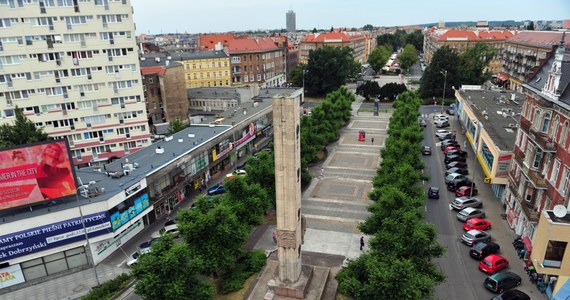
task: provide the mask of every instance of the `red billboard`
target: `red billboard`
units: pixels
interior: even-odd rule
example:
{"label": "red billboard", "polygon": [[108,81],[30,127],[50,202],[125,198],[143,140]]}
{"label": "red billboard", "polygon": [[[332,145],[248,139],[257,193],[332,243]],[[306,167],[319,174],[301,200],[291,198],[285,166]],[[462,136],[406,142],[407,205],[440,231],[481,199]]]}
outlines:
{"label": "red billboard", "polygon": [[76,186],[74,173],[66,141],[60,140],[46,143],[29,145],[0,151],[0,210],[12,208],[60,198],[76,194]]}

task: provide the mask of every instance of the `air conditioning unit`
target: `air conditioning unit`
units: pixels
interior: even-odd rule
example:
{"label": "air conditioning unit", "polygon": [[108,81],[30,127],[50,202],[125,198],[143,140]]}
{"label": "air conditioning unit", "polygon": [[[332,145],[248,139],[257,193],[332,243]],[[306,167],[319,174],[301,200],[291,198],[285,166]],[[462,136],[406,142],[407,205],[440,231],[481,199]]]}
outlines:
{"label": "air conditioning unit", "polygon": [[87,123],[86,126],[89,128],[91,128],[92,124],[91,123]]}

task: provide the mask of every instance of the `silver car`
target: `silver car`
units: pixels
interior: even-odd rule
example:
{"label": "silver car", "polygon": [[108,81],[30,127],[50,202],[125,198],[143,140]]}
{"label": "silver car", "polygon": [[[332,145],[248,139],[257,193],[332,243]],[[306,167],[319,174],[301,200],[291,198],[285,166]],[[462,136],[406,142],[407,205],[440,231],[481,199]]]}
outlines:
{"label": "silver car", "polygon": [[446,184],[452,181],[458,179],[456,180],[460,180],[466,178],[467,178],[466,175],[461,174],[457,173],[453,173],[448,175],[444,178]]}
{"label": "silver car", "polygon": [[452,208],[456,209],[457,210],[461,210],[468,207],[482,208],[483,205],[481,200],[478,198],[465,196],[463,197],[459,197],[454,200],[451,204]]}
{"label": "silver car", "polygon": [[488,241],[491,239],[491,235],[488,233],[483,231],[475,230],[470,230],[462,235],[461,239],[464,244],[471,246],[479,242],[483,242]]}
{"label": "silver car", "polygon": [[473,218],[485,218],[485,214],[482,210],[470,207],[469,207],[462,210],[457,213],[457,219],[463,222],[465,222],[470,219]]}

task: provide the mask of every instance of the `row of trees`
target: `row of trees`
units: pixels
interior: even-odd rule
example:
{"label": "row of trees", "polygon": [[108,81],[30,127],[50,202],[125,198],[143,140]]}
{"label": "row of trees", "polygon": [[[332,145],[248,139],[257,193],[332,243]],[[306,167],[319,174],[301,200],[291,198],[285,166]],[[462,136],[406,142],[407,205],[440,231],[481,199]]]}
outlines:
{"label": "row of trees", "polygon": [[423,133],[417,122],[421,101],[416,93],[406,92],[399,96],[394,106],[395,110],[391,118],[385,148],[381,150],[382,162],[373,181],[373,189],[368,196],[375,202],[368,208],[372,215],[359,227],[362,232],[372,236],[369,243],[370,250],[351,262],[337,274],[340,291],[356,299],[378,299],[379,294],[386,299],[423,299],[431,295],[435,286],[444,281],[444,275],[437,266],[431,263],[432,259],[442,256],[444,249],[437,241],[437,234],[433,225],[425,223],[423,209],[425,198],[424,190],[419,183],[422,178],[420,171],[424,166],[421,156],[421,144]]}
{"label": "row of trees", "polygon": [[300,65],[294,68],[290,71],[288,81],[297,86],[303,86],[303,72],[304,74],[304,86],[307,94],[312,95],[325,95],[336,90],[345,84],[350,79],[354,79],[360,71],[360,65],[354,61],[352,50],[348,47],[334,47],[326,46],[319,49],[310,51],[307,65]]}
{"label": "row of trees", "polygon": [[383,44],[373,50],[369,56],[368,61],[368,62],[372,68],[376,73],[380,72],[385,65],[388,60],[393,52],[393,47],[389,44]]}
{"label": "row of trees", "polygon": [[367,101],[372,98],[376,98],[382,100],[395,100],[397,95],[407,90],[405,84],[391,83],[386,84],[380,88],[378,82],[374,81],[367,81],[362,84],[358,86],[356,90],[356,94],[363,96]]}
{"label": "row of trees", "polygon": [[420,30],[416,30],[409,33],[405,31],[401,30],[397,30],[393,33],[385,34],[380,35],[376,37],[377,45],[382,45],[386,44],[391,46],[394,49],[398,49],[402,47],[407,44],[412,44],[418,51],[423,51],[423,44],[424,36]]}
{"label": "row of trees", "polygon": [[446,97],[453,97],[454,93],[453,88],[458,88],[462,85],[480,85],[491,78],[491,73],[485,69],[497,51],[483,43],[477,43],[474,47],[470,47],[460,54],[454,49],[448,46],[444,46],[440,48],[434,53],[431,63],[426,69],[420,81],[420,94],[422,98],[443,97],[444,84]]}

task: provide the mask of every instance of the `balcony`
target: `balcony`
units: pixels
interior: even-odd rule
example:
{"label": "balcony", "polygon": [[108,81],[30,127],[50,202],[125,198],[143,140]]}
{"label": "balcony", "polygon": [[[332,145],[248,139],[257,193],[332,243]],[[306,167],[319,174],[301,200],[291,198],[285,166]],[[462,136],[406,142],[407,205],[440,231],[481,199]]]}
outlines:
{"label": "balcony", "polygon": [[552,141],[553,140],[544,133],[534,130],[531,126],[529,134],[528,132],[528,134],[530,139],[536,144],[545,152],[556,152],[556,144]]}
{"label": "balcony", "polygon": [[541,175],[538,171],[530,169],[529,169],[527,174],[529,178],[537,189],[545,189],[547,188],[546,181]]}
{"label": "balcony", "polygon": [[509,176],[509,182],[508,186],[511,191],[511,194],[516,198],[518,202],[520,202],[519,198],[518,189],[517,191],[518,186],[518,182],[515,181],[513,176]]}
{"label": "balcony", "polygon": [[526,215],[530,222],[534,222],[534,223],[538,222],[539,218],[539,212],[535,210],[535,209],[532,205],[532,204],[526,201],[519,201],[521,207],[525,215]]}
{"label": "balcony", "polygon": [[514,151],[514,157],[515,159],[522,168],[524,161],[524,159],[525,155],[521,149],[517,147],[515,147],[513,153]]}

